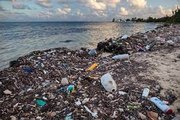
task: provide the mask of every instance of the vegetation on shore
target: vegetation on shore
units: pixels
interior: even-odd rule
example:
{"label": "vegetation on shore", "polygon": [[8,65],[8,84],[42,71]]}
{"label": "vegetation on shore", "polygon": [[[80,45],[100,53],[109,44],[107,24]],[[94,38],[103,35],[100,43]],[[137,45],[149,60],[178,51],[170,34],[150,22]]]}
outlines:
{"label": "vegetation on shore", "polygon": [[[175,23],[180,23],[180,10],[177,6],[177,9],[173,11],[172,12],[172,16],[167,16],[167,15],[164,17],[159,18],[155,18],[151,17],[151,16],[146,19],[140,18],[135,18],[137,17],[133,18],[124,20],[126,21],[141,22],[160,22]],[[115,18],[113,18],[112,22],[116,22]],[[121,19],[120,21],[122,21]]]}

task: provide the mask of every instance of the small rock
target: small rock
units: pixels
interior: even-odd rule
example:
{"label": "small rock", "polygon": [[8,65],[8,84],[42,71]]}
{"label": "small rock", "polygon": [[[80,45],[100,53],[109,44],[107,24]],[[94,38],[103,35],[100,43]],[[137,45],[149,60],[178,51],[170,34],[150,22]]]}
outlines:
{"label": "small rock", "polygon": [[48,96],[49,99],[55,99],[55,97],[51,92]]}
{"label": "small rock", "polygon": [[114,97],[112,94],[109,94],[107,97],[111,99]]}
{"label": "small rock", "polygon": [[119,109],[120,112],[124,112],[124,109],[120,108]]}
{"label": "small rock", "polygon": [[7,89],[4,91],[2,92],[7,95],[11,95],[13,93],[9,90]]}
{"label": "small rock", "polygon": [[158,113],[151,111],[147,111],[147,115],[149,119],[156,120],[158,120]]}
{"label": "small rock", "polygon": [[18,119],[14,116],[10,116],[11,120],[16,120]]}
{"label": "small rock", "polygon": [[138,117],[142,119],[140,120],[147,120],[147,117],[143,114],[139,112],[138,113]]}
{"label": "small rock", "polygon": [[47,115],[51,117],[52,117],[56,116],[56,112],[48,112]]}
{"label": "small rock", "polygon": [[81,102],[84,104],[88,102],[89,102],[90,98],[86,98]]}
{"label": "small rock", "polygon": [[114,111],[112,116],[110,117],[113,118],[117,118],[118,116],[118,111]]}
{"label": "small rock", "polygon": [[38,116],[35,118],[38,120],[42,120],[42,117]]}
{"label": "small rock", "polygon": [[61,83],[62,85],[66,85],[70,83],[69,82],[67,78],[62,78]]}

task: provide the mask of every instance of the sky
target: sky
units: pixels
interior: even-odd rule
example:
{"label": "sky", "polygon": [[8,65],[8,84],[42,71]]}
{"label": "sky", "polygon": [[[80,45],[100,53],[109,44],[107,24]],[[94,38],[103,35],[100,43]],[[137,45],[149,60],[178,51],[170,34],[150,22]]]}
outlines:
{"label": "sky", "polygon": [[118,18],[125,19],[135,17],[146,18],[150,16],[155,17],[161,17],[166,15],[170,15],[172,14],[172,10],[175,10],[179,5],[180,7],[180,0],[0,0],[0,22],[15,21],[50,21],[111,21],[113,17],[114,18]]}

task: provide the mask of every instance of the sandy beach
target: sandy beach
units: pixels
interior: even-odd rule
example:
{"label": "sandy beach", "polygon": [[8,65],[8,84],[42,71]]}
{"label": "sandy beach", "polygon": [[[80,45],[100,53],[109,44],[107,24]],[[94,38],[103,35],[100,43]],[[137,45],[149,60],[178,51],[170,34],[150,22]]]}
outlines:
{"label": "sandy beach", "polygon": [[146,73],[142,72],[138,75],[142,76],[140,75],[147,76],[144,78],[152,79],[156,80],[160,85],[162,88],[161,93],[159,93],[163,96],[166,96],[166,93],[171,92],[175,95],[176,95],[177,99],[172,105],[173,108],[176,112],[180,105],[180,79],[179,81],[180,75],[180,59],[179,57],[180,53],[180,49],[178,48],[174,48],[176,49],[168,50],[170,49],[165,49],[158,51],[153,52],[144,54],[145,53],[141,54],[137,53],[135,59],[135,61],[147,62],[151,65],[148,68]]}
{"label": "sandy beach", "polygon": [[[4,120],[29,119],[33,120],[38,119],[64,119],[68,120],[75,119],[96,119],[141,120],[171,120],[179,115],[180,109],[180,25],[166,25],[158,27],[154,30],[143,33],[138,33],[124,38],[120,37],[115,39],[110,39],[100,43],[97,47],[97,54],[92,55],[88,54],[90,50],[83,48],[79,50],[71,50],[64,48],[58,48],[42,51],[36,51],[20,58],[12,63],[10,67],[0,71],[0,119]],[[103,87],[100,80],[102,76],[107,73],[110,73],[117,85],[117,91],[107,92]],[[149,100],[152,97],[157,97],[166,102],[169,107],[173,110],[173,114],[166,114],[158,108]],[[112,57],[118,54],[129,54],[129,60],[113,60]],[[142,100],[142,95],[143,89],[148,87],[150,91],[148,97]],[[86,70],[95,63],[97,63],[97,67],[89,71]],[[69,84],[74,86],[73,90],[68,91]],[[146,48],[148,44],[150,48]],[[153,116],[149,114],[153,112]]]}

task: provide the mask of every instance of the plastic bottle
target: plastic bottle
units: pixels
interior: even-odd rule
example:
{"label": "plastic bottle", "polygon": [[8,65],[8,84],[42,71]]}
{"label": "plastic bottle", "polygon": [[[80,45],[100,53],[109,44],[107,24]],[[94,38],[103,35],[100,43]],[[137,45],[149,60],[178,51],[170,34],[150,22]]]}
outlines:
{"label": "plastic bottle", "polygon": [[110,74],[111,73],[108,73],[104,75],[101,77],[101,84],[102,84],[106,91],[111,92],[118,90],[117,89],[117,85]]}
{"label": "plastic bottle", "polygon": [[113,56],[112,59],[116,60],[120,59],[118,60],[129,59],[129,54],[121,54],[119,55]]}
{"label": "plastic bottle", "polygon": [[142,95],[142,97],[148,97],[149,93],[150,89],[149,91],[149,88],[144,88]]}
{"label": "plastic bottle", "polygon": [[152,102],[160,109],[164,112],[168,114],[169,114],[173,113],[172,109],[162,101],[156,97],[153,97],[149,100]]}

